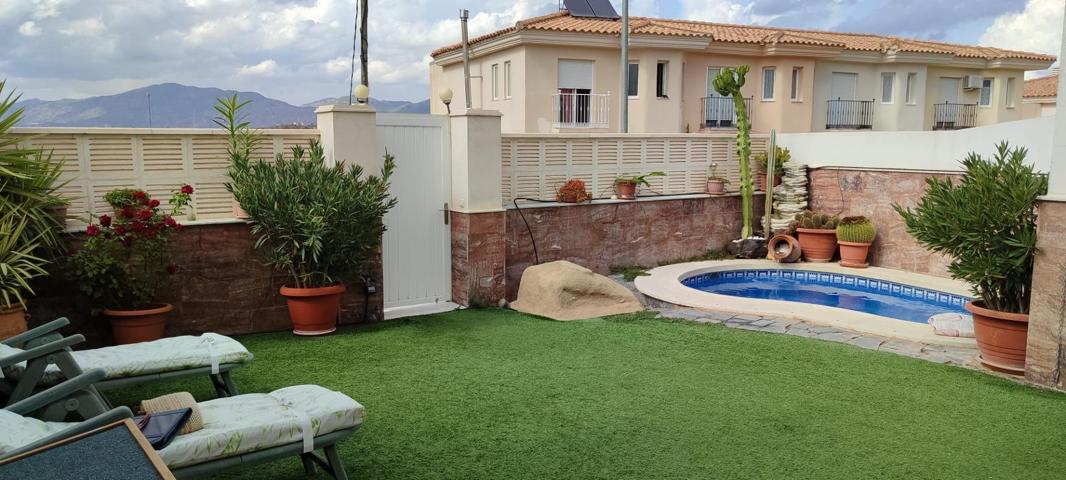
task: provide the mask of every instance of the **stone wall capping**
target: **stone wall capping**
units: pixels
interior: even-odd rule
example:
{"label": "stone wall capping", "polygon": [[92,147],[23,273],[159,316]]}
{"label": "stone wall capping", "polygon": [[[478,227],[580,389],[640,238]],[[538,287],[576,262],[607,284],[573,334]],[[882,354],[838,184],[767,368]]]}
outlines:
{"label": "stone wall capping", "polygon": [[[625,204],[664,201],[717,198],[741,197],[739,192],[731,192],[723,195],[693,194],[671,195],[662,195],[639,197],[635,200],[626,200],[605,198],[603,199],[596,199],[589,202],[577,203],[555,202],[549,201],[537,202],[518,200],[519,209],[569,207],[573,207],[594,205]],[[505,210],[515,210],[514,204],[510,203],[505,206]],[[753,196],[758,197],[765,196],[764,192],[754,192]]]}

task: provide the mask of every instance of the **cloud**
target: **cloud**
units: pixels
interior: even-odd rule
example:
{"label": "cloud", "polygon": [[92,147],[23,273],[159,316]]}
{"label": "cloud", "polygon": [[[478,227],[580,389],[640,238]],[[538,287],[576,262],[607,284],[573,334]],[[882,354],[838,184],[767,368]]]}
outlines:
{"label": "cloud", "polygon": [[684,18],[703,21],[727,23],[751,23],[755,2],[712,1],[704,0],[681,0]]}
{"label": "cloud", "polygon": [[889,2],[883,2],[860,16],[845,20],[842,24],[844,28],[854,31],[888,34],[933,39],[945,39],[952,28],[965,23],[992,19],[1005,12],[1022,9],[1026,0],[968,0],[933,2],[926,0],[893,0]]}
{"label": "cloud", "polygon": [[29,37],[36,36],[40,35],[41,31],[40,27],[33,21],[26,21],[19,26],[18,31],[21,35]]}
{"label": "cloud", "polygon": [[1022,11],[1004,14],[996,18],[992,24],[979,38],[980,44],[1000,47],[1059,55],[1061,46],[1064,9],[1063,0],[1030,0]]}
{"label": "cloud", "polygon": [[242,66],[238,72],[238,75],[247,76],[271,76],[275,74],[278,68],[277,62],[271,59],[268,59],[254,65],[250,65]]}
{"label": "cloud", "polygon": [[60,33],[70,36],[86,36],[90,37],[99,35],[105,31],[106,27],[102,21],[96,18],[90,18],[86,19],[70,21],[65,28],[60,29]]}

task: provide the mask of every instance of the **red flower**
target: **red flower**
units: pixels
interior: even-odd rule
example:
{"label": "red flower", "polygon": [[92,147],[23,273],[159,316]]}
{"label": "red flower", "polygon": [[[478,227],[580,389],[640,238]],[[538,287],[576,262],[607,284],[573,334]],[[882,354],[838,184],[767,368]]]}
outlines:
{"label": "red flower", "polygon": [[104,227],[108,227],[111,225],[112,219],[110,216],[105,214],[106,215],[101,215],[99,218],[100,225]]}
{"label": "red flower", "polygon": [[151,219],[153,212],[149,209],[141,209],[137,214],[138,221],[139,220],[146,221]]}
{"label": "red flower", "polygon": [[119,225],[114,227],[113,231],[117,236],[121,236],[125,235],[126,231],[125,227]]}
{"label": "red flower", "polygon": [[100,228],[95,225],[90,224],[87,228],[85,232],[87,236],[92,237],[96,237],[100,232]]}
{"label": "red flower", "polygon": [[138,200],[143,200],[147,198],[147,194],[143,191],[139,190],[132,192],[132,195],[133,199]]}
{"label": "red flower", "polygon": [[191,194],[195,191],[191,185],[185,185],[181,187],[181,193],[186,194]]}
{"label": "red flower", "polygon": [[166,267],[166,271],[167,273],[172,275],[176,273],[177,271],[177,267],[173,264],[168,264]]}
{"label": "red flower", "polygon": [[145,237],[150,240],[154,240],[157,236],[157,232],[154,230],[148,229],[145,233]]}
{"label": "red flower", "polygon": [[133,218],[135,211],[133,207],[127,206],[122,209],[121,215],[126,218]]}
{"label": "red flower", "polygon": [[130,227],[132,231],[137,232],[141,232],[145,230],[145,225],[139,221],[135,221],[130,223]]}
{"label": "red flower", "polygon": [[165,217],[164,222],[165,226],[173,228],[177,226],[178,225],[177,221],[173,218],[169,216]]}
{"label": "red flower", "polygon": [[122,240],[122,244],[126,247],[131,247],[133,242],[133,238],[131,237],[124,237]]}
{"label": "red flower", "polygon": [[148,206],[151,208],[155,208],[159,206],[160,204],[159,200],[153,199],[149,201]]}

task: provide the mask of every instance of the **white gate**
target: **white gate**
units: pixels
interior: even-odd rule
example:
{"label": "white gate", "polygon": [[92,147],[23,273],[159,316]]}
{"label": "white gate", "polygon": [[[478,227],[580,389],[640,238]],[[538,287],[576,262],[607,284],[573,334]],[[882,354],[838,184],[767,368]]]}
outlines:
{"label": "white gate", "polygon": [[398,201],[398,205],[385,216],[387,230],[383,238],[382,257],[384,274],[383,285],[385,316],[391,318],[449,310],[458,307],[451,303],[451,262],[450,227],[445,224],[444,207],[450,196],[450,138],[447,117],[434,115],[390,114],[378,113],[377,118],[379,154],[389,153],[394,156],[397,166],[391,182],[391,190]]}

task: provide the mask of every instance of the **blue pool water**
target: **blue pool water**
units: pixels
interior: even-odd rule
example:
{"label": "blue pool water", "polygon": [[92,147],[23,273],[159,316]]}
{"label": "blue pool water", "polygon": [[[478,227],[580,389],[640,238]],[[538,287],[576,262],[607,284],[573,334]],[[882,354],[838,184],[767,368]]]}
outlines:
{"label": "blue pool water", "polygon": [[851,275],[797,270],[762,269],[758,270],[737,270],[713,272],[689,277],[681,282],[686,286],[711,293],[750,298],[757,298],[809,303],[853,310],[918,323],[927,323],[930,316],[942,313],[966,313],[962,306],[968,301],[966,297],[898,283]]}

